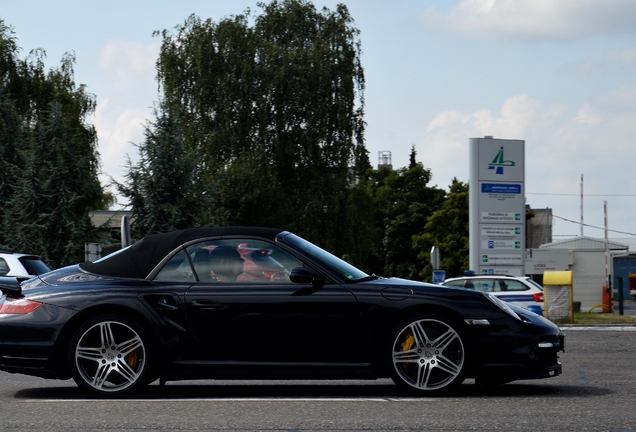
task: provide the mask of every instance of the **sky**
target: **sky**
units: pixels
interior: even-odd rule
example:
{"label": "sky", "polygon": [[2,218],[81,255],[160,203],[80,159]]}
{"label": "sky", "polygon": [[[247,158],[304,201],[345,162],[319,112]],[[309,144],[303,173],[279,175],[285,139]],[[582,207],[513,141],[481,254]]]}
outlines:
{"label": "sky", "polygon": [[[365,96],[366,144],[372,165],[377,165],[380,151],[390,151],[394,168],[408,166],[411,148],[415,145],[417,160],[432,171],[432,184],[447,189],[453,178],[469,182],[469,139],[487,136],[525,141],[526,202],[533,208],[551,208],[554,215],[553,238],[557,240],[581,234],[580,220],[583,214],[585,236],[603,238],[606,219],[610,238],[634,238],[636,234],[636,30],[636,3],[632,0],[314,0],[315,7],[333,10],[339,2],[346,5],[359,31],[366,82]],[[89,120],[97,128],[103,183],[123,180],[127,156],[135,162],[146,122],[152,119],[152,107],[159,97],[155,65],[161,41],[152,32],[173,29],[192,14],[215,21],[250,10],[260,13],[256,0],[109,0],[0,0],[0,19],[13,28],[23,58],[35,47],[46,50],[46,67],[58,67],[64,53],[75,53],[75,80],[96,97],[97,109]]]}

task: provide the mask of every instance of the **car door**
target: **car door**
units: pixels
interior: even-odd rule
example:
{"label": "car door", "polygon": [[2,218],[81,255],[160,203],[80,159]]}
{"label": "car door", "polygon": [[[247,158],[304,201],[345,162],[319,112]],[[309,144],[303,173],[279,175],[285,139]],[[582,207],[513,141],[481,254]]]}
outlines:
{"label": "car door", "polygon": [[499,292],[495,293],[496,296],[503,300],[527,309],[531,305],[535,305],[535,300],[531,293],[529,293],[530,288],[518,280],[512,279],[508,279],[506,280],[501,280],[497,281],[499,285]]}
{"label": "car door", "polygon": [[[199,243],[188,247],[187,251],[195,264],[198,280],[185,294],[185,303],[190,319],[196,328],[197,340],[197,357],[201,360],[217,363],[283,364],[310,365],[362,361],[359,308],[355,296],[341,285],[328,282],[319,287],[292,283],[286,275],[293,268],[307,265],[273,243],[250,239],[225,239]],[[201,257],[222,247],[236,248],[243,261],[244,272],[230,280],[223,279],[211,265],[200,264]]]}

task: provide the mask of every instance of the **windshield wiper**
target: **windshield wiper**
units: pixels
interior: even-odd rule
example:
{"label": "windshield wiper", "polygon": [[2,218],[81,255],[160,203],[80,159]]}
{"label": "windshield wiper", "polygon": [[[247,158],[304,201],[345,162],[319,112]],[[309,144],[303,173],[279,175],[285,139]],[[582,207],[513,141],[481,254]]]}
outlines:
{"label": "windshield wiper", "polygon": [[380,279],[381,277],[373,273],[371,275],[358,279],[355,280],[355,282],[363,282]]}

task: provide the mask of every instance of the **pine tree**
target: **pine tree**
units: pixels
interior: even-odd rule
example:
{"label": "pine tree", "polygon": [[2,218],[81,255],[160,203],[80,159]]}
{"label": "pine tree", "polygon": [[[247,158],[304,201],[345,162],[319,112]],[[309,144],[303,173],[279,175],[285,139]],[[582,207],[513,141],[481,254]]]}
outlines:
{"label": "pine tree", "polygon": [[133,228],[133,237],[138,239],[146,235],[193,227],[199,225],[211,201],[209,197],[211,190],[205,186],[200,164],[196,153],[185,150],[180,129],[175,118],[168,115],[163,106],[155,111],[156,121],[146,125],[144,142],[138,145],[140,160],[134,165],[129,161],[125,184],[117,184],[118,191],[129,200],[129,205],[132,210]]}
{"label": "pine tree", "polygon": [[52,268],[83,261],[85,242],[94,241],[96,235],[88,216],[90,210],[105,208],[109,196],[104,192],[98,179],[99,163],[95,128],[85,120],[96,109],[94,96],[86,92],[85,85],[76,86],[73,76],[74,55],[68,54],[63,57],[59,68],[44,69],[44,50],[35,50],[24,60],[18,58],[19,51],[12,30],[0,19],[0,153],[3,157],[0,176],[0,206],[2,210],[2,235],[0,242],[4,247],[20,251],[41,254]]}

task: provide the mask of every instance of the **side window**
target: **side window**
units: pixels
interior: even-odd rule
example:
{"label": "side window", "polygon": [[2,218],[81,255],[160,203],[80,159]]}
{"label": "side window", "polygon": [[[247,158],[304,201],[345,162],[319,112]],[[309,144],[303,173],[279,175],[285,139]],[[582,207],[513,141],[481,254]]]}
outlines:
{"label": "side window", "polygon": [[194,282],[195,280],[193,271],[185,251],[180,251],[164,265],[162,269],[153,280],[161,282]]}
{"label": "side window", "polygon": [[9,271],[9,267],[5,260],[2,258],[0,258],[0,276],[6,276]]}
{"label": "side window", "polygon": [[493,280],[491,279],[475,279],[473,282],[475,289],[479,291],[486,292],[492,292],[493,290]]}
{"label": "side window", "polygon": [[289,282],[289,272],[296,267],[301,267],[303,263],[276,245],[264,241],[249,239],[225,239],[220,240],[201,242],[188,247],[187,252],[193,264],[198,281],[205,283],[214,283],[218,282],[231,283],[256,283]]}
{"label": "side window", "polygon": [[448,286],[464,288],[464,280],[454,280],[456,281],[452,281],[444,282],[444,285]]}
{"label": "side window", "polygon": [[506,281],[505,281],[507,285],[507,291],[524,291],[529,289],[528,287],[521,282],[516,280],[508,280]]}

